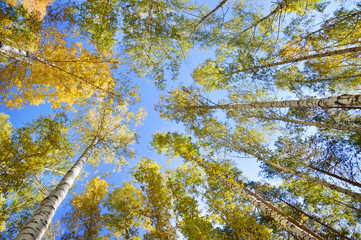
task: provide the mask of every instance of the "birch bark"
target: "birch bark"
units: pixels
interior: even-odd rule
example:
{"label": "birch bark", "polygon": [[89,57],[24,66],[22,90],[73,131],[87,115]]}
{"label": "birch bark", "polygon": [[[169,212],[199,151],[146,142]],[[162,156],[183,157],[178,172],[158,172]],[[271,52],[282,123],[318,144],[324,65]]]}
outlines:
{"label": "birch bark", "polygon": [[34,54],[27,51],[15,48],[15,47],[4,44],[0,41],[0,52],[2,52],[8,56],[12,56],[21,57],[28,61],[38,61],[51,66],[55,66],[55,65],[41,58],[40,58]]}
{"label": "birch bark", "polygon": [[84,164],[90,156],[99,140],[98,137],[95,137],[85,151],[71,168],[65,175],[54,190],[41,202],[39,207],[32,217],[28,222],[18,234],[14,240],[40,240],[45,233],[59,205],[63,201],[71,187],[74,181],[79,174]]}
{"label": "birch bark", "polygon": [[325,224],[319,220],[318,219],[318,218],[311,215],[310,215],[302,210],[293,205],[286,201],[281,198],[279,198],[279,200],[295,210],[301,213],[311,219],[320,224],[326,228],[330,230],[338,235],[343,239],[351,240],[353,240],[345,236],[341,233],[335,229]]}
{"label": "birch bark", "polygon": [[292,107],[296,108],[298,107],[315,108],[319,107],[328,108],[334,108],[341,107],[356,106],[361,105],[361,95],[340,95],[342,96],[324,98],[320,99],[293,100],[280,101],[266,102],[258,102],[241,104],[241,103],[234,104],[230,104],[212,105],[214,106],[206,105],[194,105],[187,108],[204,109],[239,109],[262,108],[285,108]]}
{"label": "birch bark", "polygon": [[193,156],[192,160],[202,167],[206,172],[214,177],[222,183],[230,188],[237,194],[238,194],[267,215],[271,217],[283,227],[288,231],[294,235],[299,239],[306,240],[322,240],[322,238],[296,221],[263,199],[259,196],[244,187],[241,187],[238,183],[229,181],[220,175],[212,173],[211,169],[204,164],[200,160]]}

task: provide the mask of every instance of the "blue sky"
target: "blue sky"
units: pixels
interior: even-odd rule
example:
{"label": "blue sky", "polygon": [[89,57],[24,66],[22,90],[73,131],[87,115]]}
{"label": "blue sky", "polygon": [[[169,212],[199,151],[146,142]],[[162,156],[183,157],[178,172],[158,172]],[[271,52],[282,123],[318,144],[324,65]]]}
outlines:
{"label": "blue sky", "polygon": [[[152,135],[158,131],[162,132],[167,131],[173,131],[184,132],[184,127],[180,124],[164,120],[160,118],[159,113],[155,111],[154,107],[158,101],[159,91],[152,82],[145,79],[140,79],[133,75],[131,77],[134,83],[137,83],[140,87],[140,91],[142,101],[141,106],[145,108],[147,112],[147,116],[142,125],[137,130],[140,136],[139,143],[133,146],[140,157],[147,157],[152,158],[158,162],[158,164],[166,168],[170,167],[172,168],[182,164],[182,161],[174,161],[169,166],[165,157],[159,156],[156,152],[152,151],[150,143],[152,139]],[[47,115],[53,112],[49,104],[44,104],[37,106],[28,106],[19,110],[11,110],[2,105],[0,107],[0,112],[10,115],[10,121],[15,128],[18,128],[38,117],[40,115]],[[181,83],[187,86],[193,83],[191,76],[193,69],[205,60],[214,54],[210,51],[195,51],[187,57],[181,66],[180,73],[177,81],[167,81],[167,90],[170,90],[180,85]],[[258,164],[253,158],[235,158],[236,165],[242,170],[244,176],[251,180],[259,180],[258,174],[259,170]],[[115,172],[108,180],[116,185],[120,185],[123,180],[131,180],[126,172],[140,160],[136,159],[123,169],[125,170],[119,173]],[[69,194],[56,213],[54,220],[60,219],[62,214],[66,212],[65,204],[70,196]],[[108,171],[112,172],[112,165],[100,165],[99,173]],[[83,188],[82,184],[84,184],[86,179],[76,182],[78,185],[75,191],[80,192]],[[90,174],[88,179],[96,175],[92,173],[93,169],[86,165],[85,168]],[[218,4],[218,1],[213,1],[210,7],[211,8]],[[219,99],[223,96],[217,96]]]}

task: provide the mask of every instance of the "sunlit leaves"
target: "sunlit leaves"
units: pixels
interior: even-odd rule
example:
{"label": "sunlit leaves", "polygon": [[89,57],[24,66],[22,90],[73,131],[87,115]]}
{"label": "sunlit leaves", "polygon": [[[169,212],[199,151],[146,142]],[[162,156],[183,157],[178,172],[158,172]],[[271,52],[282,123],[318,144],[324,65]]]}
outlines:
{"label": "sunlit leaves", "polygon": [[26,58],[21,61],[14,59],[6,65],[3,66],[1,78],[2,78],[2,83],[0,87],[2,89],[3,103],[13,108],[20,108],[28,104],[34,105],[38,105],[47,101],[52,103],[53,108],[61,106],[64,102],[67,106],[71,106],[77,103],[82,103],[96,92],[104,94],[110,92],[115,85],[115,81],[112,74],[112,69],[116,69],[119,65],[117,59],[109,60],[100,54],[92,52],[82,47],[82,44],[78,42],[68,43],[66,39],[77,36],[76,32],[68,32],[54,28],[49,28],[44,37],[44,44],[37,55],[43,61],[29,61]]}
{"label": "sunlit leaves", "polygon": [[[95,154],[90,163],[97,166],[101,160],[104,163],[111,163],[115,164],[115,168],[119,170],[126,162],[126,157],[134,157],[134,151],[129,147],[136,142],[137,138],[135,127],[139,125],[146,115],[144,109],[134,110],[132,105],[136,103],[131,99],[138,96],[137,95],[127,96],[127,89],[123,89],[124,93],[120,91],[116,93],[123,98],[118,101],[110,97],[108,98],[93,98],[93,100],[83,107],[78,109],[74,123],[75,130],[78,134],[77,139],[88,139],[89,142],[94,136],[99,136],[102,147],[95,150]],[[128,101],[132,104],[127,104]]]}
{"label": "sunlit leaves", "polygon": [[[38,1],[30,0],[22,0],[20,1],[19,1],[26,11],[30,13],[40,20],[43,19],[46,14],[46,8],[54,1],[50,0],[42,0]],[[12,5],[15,5],[19,2],[16,0],[7,0],[8,3]]]}
{"label": "sunlit leaves", "polygon": [[144,206],[146,199],[141,190],[130,184],[123,181],[123,187],[118,187],[113,190],[109,195],[104,205],[109,212],[104,215],[105,226],[118,238],[123,239],[134,239],[140,238],[139,233],[139,227],[147,228],[147,223],[146,218],[144,215]]}
{"label": "sunlit leaves", "polygon": [[35,206],[46,196],[48,189],[52,184],[53,179],[63,174],[62,170],[67,167],[69,158],[73,156],[73,150],[70,145],[67,133],[69,127],[66,117],[61,114],[39,118],[23,127],[18,129],[13,129],[7,119],[7,115],[1,114],[0,147],[1,151],[0,158],[0,192],[2,205],[0,218],[2,223],[6,222],[6,230],[2,233],[5,238],[12,238],[26,222],[29,218],[34,210]]}
{"label": "sunlit leaves", "polygon": [[[99,177],[95,177],[90,180],[86,184],[85,188],[80,194],[74,195],[70,202],[71,209],[62,220],[66,223],[67,227],[67,231],[71,233],[71,239],[104,239],[100,236],[100,232],[103,226],[103,224],[100,205],[108,192],[108,186],[107,182]],[[69,239],[65,237],[61,239]]]}
{"label": "sunlit leaves", "polygon": [[76,2],[69,2],[68,10],[74,15],[74,23],[79,24],[81,30],[84,35],[90,37],[89,41],[97,47],[100,52],[109,53],[111,52],[116,42],[115,35],[118,28],[118,21],[119,3],[113,0],[105,1],[101,1],[87,0],[80,3]]}
{"label": "sunlit leaves", "polygon": [[166,188],[164,175],[160,171],[161,167],[156,163],[150,159],[143,158],[137,166],[132,172],[133,178],[140,184],[143,191],[147,198],[145,206],[144,214],[148,217],[152,224],[148,232],[144,236],[145,239],[152,239],[156,238],[163,239],[176,239],[176,234],[175,230],[171,224],[171,215],[170,211],[172,208],[172,204],[168,188]]}

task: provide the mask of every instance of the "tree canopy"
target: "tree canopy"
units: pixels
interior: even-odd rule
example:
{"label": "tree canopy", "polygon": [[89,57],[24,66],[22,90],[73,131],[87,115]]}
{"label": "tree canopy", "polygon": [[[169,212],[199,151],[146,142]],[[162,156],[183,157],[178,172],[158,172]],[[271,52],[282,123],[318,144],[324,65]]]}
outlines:
{"label": "tree canopy", "polygon": [[78,1],[24,0],[5,0],[0,3],[0,239],[216,239],[361,239],[361,176],[360,171],[361,127],[360,62],[360,3],[354,1],[284,0],[273,2],[226,0],[213,1],[173,0],[82,0]]}

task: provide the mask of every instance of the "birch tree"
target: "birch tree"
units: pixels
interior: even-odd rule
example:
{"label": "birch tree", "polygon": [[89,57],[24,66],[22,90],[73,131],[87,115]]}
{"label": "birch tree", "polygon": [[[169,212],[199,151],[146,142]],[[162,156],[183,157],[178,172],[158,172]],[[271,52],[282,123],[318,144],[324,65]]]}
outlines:
{"label": "birch tree", "polygon": [[[189,139],[182,137],[177,134],[167,133],[169,134],[156,134],[152,145],[157,148],[161,152],[165,151],[176,156],[181,156],[189,161],[193,161],[203,168],[207,174],[214,177],[224,185],[231,188],[235,192],[250,202],[266,214],[272,217],[289,232],[302,239],[322,239],[314,233],[301,225],[298,222],[287,216],[279,210],[265,201],[257,195],[248,190],[244,186],[240,186],[232,179],[227,179],[221,175],[224,173],[223,168],[219,165],[217,163],[213,164],[215,168],[209,167],[205,160],[198,156],[198,150],[193,146]],[[221,174],[219,172],[220,169]]]}
{"label": "birch tree", "polygon": [[108,192],[108,185],[107,181],[99,177],[95,177],[86,183],[84,190],[79,194],[73,196],[69,203],[71,208],[62,219],[63,223],[64,221],[67,227],[67,231],[71,233],[67,236],[73,239],[104,239],[99,235],[103,227],[103,218],[101,212],[101,205],[105,197]]}
{"label": "birch tree", "polygon": [[177,235],[175,230],[171,224],[171,217],[170,210],[172,207],[172,203],[169,194],[169,189],[166,188],[165,181],[166,180],[163,175],[160,171],[161,167],[151,160],[152,159],[143,158],[136,168],[132,172],[133,177],[137,182],[141,184],[143,192],[147,196],[147,200],[145,204],[145,216],[150,220],[152,227],[144,236],[145,239],[152,239],[156,238],[163,239],[176,239]]}
{"label": "birch tree", "polygon": [[[65,103],[69,106],[81,102],[90,97],[98,91],[104,94],[108,94],[115,85],[111,71],[112,68],[117,68],[118,64],[116,58],[111,62],[106,61],[102,55],[90,52],[82,47],[82,43],[73,43],[70,48],[64,37],[70,37],[72,34],[62,32],[54,28],[48,31],[45,37],[46,43],[41,54],[36,54],[1,43],[1,51],[14,60],[3,66],[2,75],[1,93],[4,95],[4,104],[14,108],[21,108],[27,104],[38,105],[47,101],[51,102],[54,108],[59,107],[61,103]],[[13,92],[10,96],[7,92]]]}
{"label": "birch tree", "polygon": [[126,239],[127,240],[140,238],[139,233],[141,227],[145,229],[150,229],[150,223],[147,219],[144,213],[145,208],[146,196],[143,195],[142,191],[131,184],[132,183],[123,182],[123,186],[115,188],[108,196],[104,204],[109,212],[104,215],[104,223],[106,228],[111,232],[118,238]]}
{"label": "birch tree", "polygon": [[[130,124],[134,121],[140,121],[143,116],[143,112],[135,113],[130,112],[126,104],[114,106],[114,100],[108,98],[108,102],[103,99],[97,99],[94,103],[95,106],[99,105],[99,108],[85,108],[84,115],[81,115],[82,126],[79,127],[80,135],[81,139],[88,139],[89,143],[83,153],[62,179],[54,190],[50,193],[48,197],[44,199],[37,210],[29,221],[19,233],[16,239],[41,239],[54,215],[57,208],[64,199],[76,178],[79,174],[84,164],[89,159],[97,144],[101,143],[113,150],[111,153],[105,153],[105,156],[111,156],[116,168],[120,168],[125,162],[124,155],[119,158],[114,158],[115,154],[121,153],[131,155],[129,151],[129,147],[135,140],[135,132],[129,128]],[[109,162],[109,159],[104,158],[104,162]]]}
{"label": "birch tree", "polygon": [[1,123],[0,136],[0,147],[1,151],[0,166],[0,177],[1,183],[0,188],[1,204],[0,225],[2,226],[1,235],[3,238],[12,239],[19,228],[23,226],[23,219],[27,219],[36,206],[47,193],[48,187],[50,187],[53,180],[57,178],[61,173],[63,169],[68,167],[67,161],[72,157],[74,149],[70,145],[69,139],[66,133],[69,127],[69,123],[63,114],[55,114],[44,117],[40,117],[22,127],[16,129],[10,125],[9,115],[0,114]]}

